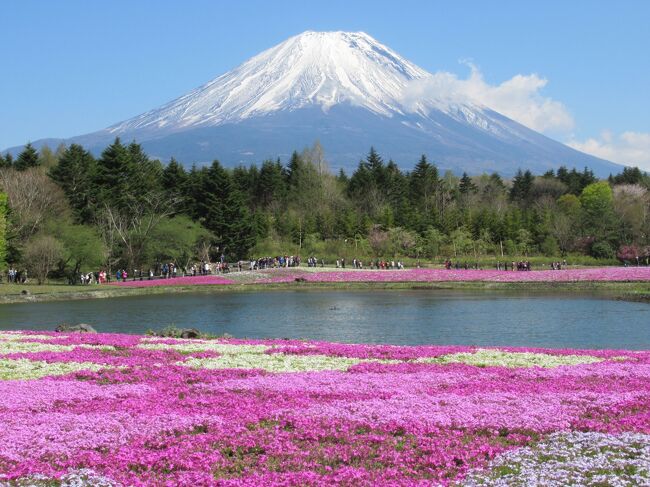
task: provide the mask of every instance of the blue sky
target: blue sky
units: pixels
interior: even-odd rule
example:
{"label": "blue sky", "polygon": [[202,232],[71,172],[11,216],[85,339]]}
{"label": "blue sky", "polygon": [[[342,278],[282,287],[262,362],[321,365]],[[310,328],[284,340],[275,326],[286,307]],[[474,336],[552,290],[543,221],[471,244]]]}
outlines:
{"label": "blue sky", "polygon": [[[531,2],[510,1],[438,2],[402,0],[398,2],[330,0],[326,2],[127,1],[93,2],[74,0],[59,2],[25,0],[5,2],[2,8],[3,21],[0,30],[0,59],[3,67],[0,79],[0,149],[45,137],[66,137],[97,130],[162,104],[238,65],[249,57],[304,30],[363,30],[431,73],[450,72],[462,80],[470,78],[469,60],[477,69],[469,85],[509,115],[564,142],[618,162],[650,163],[650,130],[650,56],[649,1],[600,2],[587,0]],[[525,119],[534,110],[539,110],[537,121]],[[549,123],[540,125],[539,117],[547,116]]]}

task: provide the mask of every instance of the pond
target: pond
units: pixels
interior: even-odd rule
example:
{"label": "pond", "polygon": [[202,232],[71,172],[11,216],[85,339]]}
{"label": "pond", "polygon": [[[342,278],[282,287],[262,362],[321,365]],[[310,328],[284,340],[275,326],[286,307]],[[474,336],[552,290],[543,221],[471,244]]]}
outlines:
{"label": "pond", "polygon": [[342,342],[408,344],[445,344],[546,347],[650,349],[650,304],[610,300],[599,296],[463,291],[417,290],[319,291],[283,291],[198,293],[140,296],[122,298],[76,301],[0,305],[0,329],[37,329],[52,330],[59,323],[90,323],[102,332],[141,333],[171,325],[196,328],[216,334],[227,333],[238,338],[301,338]]}

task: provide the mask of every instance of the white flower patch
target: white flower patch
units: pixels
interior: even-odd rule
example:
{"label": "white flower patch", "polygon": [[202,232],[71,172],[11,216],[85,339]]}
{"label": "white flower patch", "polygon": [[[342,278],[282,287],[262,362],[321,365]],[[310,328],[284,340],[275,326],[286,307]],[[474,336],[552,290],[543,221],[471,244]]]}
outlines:
{"label": "white flower patch", "polygon": [[469,353],[465,352],[429,358],[423,358],[417,359],[417,362],[424,363],[438,363],[442,364],[451,363],[462,363],[479,367],[497,366],[514,368],[517,367],[538,367],[549,368],[574,365],[589,364],[603,361],[603,359],[597,357],[585,355],[553,355],[540,353],[522,352],[509,352],[497,350],[480,349],[473,353]]}
{"label": "white flower patch", "polygon": [[0,340],[5,341],[19,341],[42,340],[52,340],[60,337],[57,336],[45,335],[29,334],[25,334],[18,332],[2,332],[0,335]]}
{"label": "white flower patch", "polygon": [[218,369],[262,369],[269,372],[300,372],[330,370],[338,370],[345,371],[350,367],[364,361],[359,359],[342,357],[334,357],[323,355],[295,355],[279,353],[275,354],[253,353],[241,353],[239,354],[227,354],[214,358],[193,358],[177,364],[195,368]]}
{"label": "white flower patch", "polygon": [[188,340],[187,343],[176,343],[172,344],[158,343],[153,343],[139,344],[138,348],[154,350],[173,350],[182,353],[190,353],[211,351],[223,354],[261,354],[272,347],[265,345],[237,344],[222,343],[213,341],[202,341]]}
{"label": "white flower patch", "polygon": [[117,349],[114,346],[110,345],[99,345],[85,344],[81,344],[79,345],[75,345],[75,347],[80,348],[95,350],[106,351],[113,351]]}
{"label": "white flower patch", "polygon": [[22,341],[0,341],[0,355],[16,353],[54,352],[68,352],[73,350],[76,346],[66,345],[57,345],[46,343]]}
{"label": "white flower patch", "polygon": [[544,441],[534,446],[517,449],[498,456],[484,469],[471,472],[461,484],[468,487],[489,486],[497,487],[516,486],[564,486],[568,485],[593,486],[609,486],[650,485],[650,435],[635,433],[627,433],[616,435],[592,432],[572,432],[570,433],[555,433]]}
{"label": "white flower patch", "polygon": [[120,484],[106,477],[101,476],[89,469],[80,469],[68,473],[57,479],[43,475],[33,475],[16,479],[9,482],[0,482],[0,487],[49,487],[55,485],[63,487],[118,487]]}
{"label": "white flower patch", "polygon": [[0,359],[0,380],[24,380],[37,379],[48,376],[63,375],[83,370],[92,371],[98,371],[105,367],[101,365],[93,363],[63,362],[50,363],[43,361],[34,361],[26,359],[18,359],[14,360],[4,359]]}

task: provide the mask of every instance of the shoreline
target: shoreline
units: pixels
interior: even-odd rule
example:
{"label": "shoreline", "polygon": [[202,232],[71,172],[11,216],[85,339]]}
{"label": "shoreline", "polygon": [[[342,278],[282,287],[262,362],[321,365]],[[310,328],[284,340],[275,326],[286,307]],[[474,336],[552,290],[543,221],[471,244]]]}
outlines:
{"label": "shoreline", "polygon": [[[322,282],[306,281],[300,282],[211,284],[199,285],[171,285],[143,287],[94,286],[88,290],[89,286],[49,285],[28,285],[0,284],[0,304],[11,304],[98,299],[105,299],[154,295],[197,293],[213,294],[226,292],[291,291],[324,291],[347,290],[355,291],[372,290],[423,290],[494,291],[532,293],[562,293],[566,292],[595,295],[605,299],[609,299],[650,303],[650,281],[619,281],[615,282],[597,281],[562,282],[497,282],[475,281],[439,281],[433,282],[411,281],[389,282],[356,281],[342,282]],[[6,293],[10,285],[16,293]],[[22,290],[27,290],[29,294],[22,294]]]}

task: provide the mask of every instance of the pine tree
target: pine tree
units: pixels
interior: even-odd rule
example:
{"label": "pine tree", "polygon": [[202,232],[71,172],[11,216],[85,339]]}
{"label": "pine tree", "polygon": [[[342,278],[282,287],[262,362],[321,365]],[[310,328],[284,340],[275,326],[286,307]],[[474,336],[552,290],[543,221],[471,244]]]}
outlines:
{"label": "pine tree", "polygon": [[14,165],[16,170],[23,171],[29,168],[34,167],[38,167],[40,163],[38,154],[36,150],[31,144],[32,143],[27,143],[24,149],[19,155]]}
{"label": "pine tree", "polygon": [[180,164],[172,157],[170,161],[160,172],[160,185],[163,191],[171,198],[179,199],[177,206],[177,212],[191,216],[191,201],[190,196],[192,193],[191,186],[189,182],[189,176],[184,167]]}
{"label": "pine tree", "polygon": [[224,225],[222,240],[222,250],[230,257],[237,260],[250,257],[249,254],[251,248],[255,245],[256,239],[255,225],[247,206],[243,195],[230,179],[227,183],[224,189],[225,197],[223,204],[222,214]]}
{"label": "pine tree", "polygon": [[82,222],[91,222],[93,215],[93,208],[96,203],[94,197],[95,190],[92,183],[95,170],[95,160],[91,154],[78,144],[73,144],[61,154],[56,165],[49,170],[50,177],[61,187],[76,215],[78,220]]}
{"label": "pine tree", "polygon": [[423,211],[428,214],[432,209],[438,185],[438,171],[435,165],[430,164],[427,160],[426,156],[423,154],[411,173],[409,178],[410,198],[420,211]]}
{"label": "pine tree", "polygon": [[255,194],[256,199],[258,200],[262,207],[266,208],[273,203],[282,201],[286,196],[286,188],[283,176],[283,168],[279,161],[275,162],[268,160],[262,164]]}
{"label": "pine tree", "polygon": [[203,168],[200,172],[198,193],[200,196],[196,201],[196,212],[198,217],[205,227],[212,231],[219,239],[223,239],[226,232],[226,225],[224,209],[227,193],[231,186],[230,175],[216,159],[209,168]]}
{"label": "pine tree", "polygon": [[349,181],[349,179],[343,168],[339,168],[339,172],[337,175],[337,181],[343,185],[347,185]]}
{"label": "pine tree", "polygon": [[116,138],[114,142],[103,151],[100,157],[97,161],[93,182],[99,196],[99,204],[106,204],[118,208],[125,208],[128,204],[128,200],[131,196],[132,187],[129,178],[132,172],[130,168],[131,160],[129,152],[126,147],[122,144],[119,138]]}
{"label": "pine tree", "polygon": [[299,179],[304,165],[304,163],[301,158],[297,151],[294,151],[291,156],[287,169],[287,179],[289,188],[293,189],[297,188]]}
{"label": "pine tree", "polygon": [[161,183],[164,190],[171,194],[179,195],[185,193],[188,189],[186,186],[188,182],[188,175],[184,168],[177,160],[172,157],[170,161],[163,170],[161,176]]}
{"label": "pine tree", "polygon": [[128,171],[127,182],[132,197],[137,200],[140,195],[144,195],[153,191],[157,191],[161,190],[161,179],[163,168],[159,161],[150,159],[139,144],[133,142],[128,145],[127,150],[129,156],[129,160],[127,166]]}
{"label": "pine tree", "polygon": [[466,172],[464,172],[460,180],[459,186],[459,190],[461,194],[475,193],[478,189]]}
{"label": "pine tree", "polygon": [[505,186],[501,177],[498,173],[495,172],[490,175],[490,184],[495,188],[499,189],[503,189],[506,187]]}
{"label": "pine tree", "polygon": [[386,179],[386,169],[383,160],[373,147],[371,147],[368,155],[364,163],[369,172],[376,187],[382,194],[387,194]]}
{"label": "pine tree", "polygon": [[528,201],[534,178],[529,169],[523,172],[520,168],[513,179],[513,184],[510,193],[510,197],[512,201],[517,201],[526,203]]}

